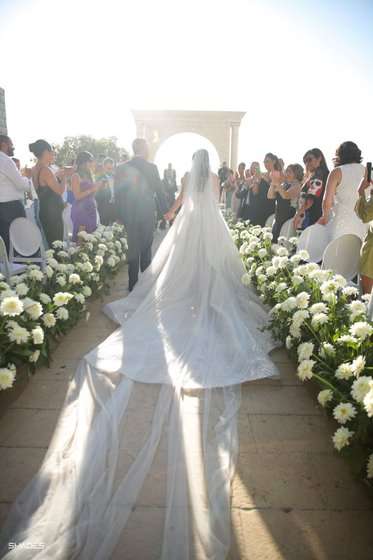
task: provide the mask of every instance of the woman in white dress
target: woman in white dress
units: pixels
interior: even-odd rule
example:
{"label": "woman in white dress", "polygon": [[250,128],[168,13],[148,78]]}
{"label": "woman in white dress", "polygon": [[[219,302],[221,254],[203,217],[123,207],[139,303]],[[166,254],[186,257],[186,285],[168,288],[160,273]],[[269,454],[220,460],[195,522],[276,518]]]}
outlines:
{"label": "woman in white dress", "polygon": [[[39,471],[16,499],[0,537],[0,558],[22,560],[106,560],[125,557],[129,547],[122,533],[141,496],[141,490],[151,472],[154,457],[165,451],[166,488],[153,480],[152,491],[161,493],[163,507],[158,508],[164,519],[163,537],[159,552],[161,560],[188,560],[198,558],[225,559],[230,547],[230,487],[237,455],[237,417],[240,401],[240,383],[279,374],[267,353],[276,345],[268,334],[258,329],[266,323],[266,313],[253,292],[242,284],[243,265],[218,205],[219,191],[218,178],[210,172],[208,153],[202,149],[194,155],[192,168],[179,199],[181,209],[159,248],[153,261],[129,296],[106,306],[105,312],[120,325],[114,333],[82,359],[72,380],[49,448]],[[151,399],[157,385],[159,390],[154,403]],[[9,542],[18,543],[18,548],[9,550]],[[42,548],[35,551],[35,543],[42,543]]]}
{"label": "woman in white dress", "polygon": [[357,216],[354,210],[356,201],[358,188],[364,175],[365,168],[361,163],[361,151],[355,143],[348,141],[341,144],[336,151],[335,163],[336,167],[329,175],[327,182],[322,204],[322,215],[318,222],[319,224],[326,225],[329,231],[331,241],[345,234],[354,234],[363,239],[367,231],[367,227]]}

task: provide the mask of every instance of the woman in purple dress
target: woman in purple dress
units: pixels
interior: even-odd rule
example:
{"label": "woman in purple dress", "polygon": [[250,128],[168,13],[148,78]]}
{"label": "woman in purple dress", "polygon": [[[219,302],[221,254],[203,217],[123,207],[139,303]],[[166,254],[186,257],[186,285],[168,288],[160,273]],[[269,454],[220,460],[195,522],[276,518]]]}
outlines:
{"label": "woman in purple dress", "polygon": [[76,160],[77,171],[72,177],[71,184],[74,197],[71,210],[71,217],[73,224],[73,241],[77,241],[77,236],[79,232],[83,230],[89,233],[93,233],[96,229],[98,224],[97,219],[97,208],[95,195],[99,189],[103,186],[102,181],[94,183],[93,178],[92,171],[94,167],[94,156],[89,152],[85,151],[79,153]]}

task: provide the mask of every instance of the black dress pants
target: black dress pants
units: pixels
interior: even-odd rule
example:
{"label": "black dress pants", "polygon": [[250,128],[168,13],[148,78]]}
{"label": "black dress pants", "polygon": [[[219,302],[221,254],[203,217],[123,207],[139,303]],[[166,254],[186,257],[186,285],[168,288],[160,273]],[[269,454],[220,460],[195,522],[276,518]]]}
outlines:
{"label": "black dress pants", "polygon": [[9,238],[9,232],[10,226],[13,220],[20,217],[26,217],[25,209],[23,204],[21,200],[13,200],[15,201],[4,202],[0,203],[0,234],[5,244],[8,255],[9,255],[9,247],[10,243]]}
{"label": "black dress pants", "polygon": [[129,286],[129,291],[132,291],[133,287],[134,287],[138,280],[139,271],[144,272],[146,268],[150,265],[152,257],[152,245],[151,245],[139,253],[136,258],[128,261]]}

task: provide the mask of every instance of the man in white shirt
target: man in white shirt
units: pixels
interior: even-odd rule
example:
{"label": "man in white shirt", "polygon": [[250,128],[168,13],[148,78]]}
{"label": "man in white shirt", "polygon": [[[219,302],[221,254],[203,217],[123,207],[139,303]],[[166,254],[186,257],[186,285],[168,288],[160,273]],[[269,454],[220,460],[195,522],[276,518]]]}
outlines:
{"label": "man in white shirt", "polygon": [[7,251],[9,252],[9,230],[11,222],[18,217],[25,217],[24,200],[24,193],[30,189],[28,178],[21,175],[13,160],[11,159],[14,153],[14,147],[10,138],[5,135],[0,135],[0,234],[6,246]]}

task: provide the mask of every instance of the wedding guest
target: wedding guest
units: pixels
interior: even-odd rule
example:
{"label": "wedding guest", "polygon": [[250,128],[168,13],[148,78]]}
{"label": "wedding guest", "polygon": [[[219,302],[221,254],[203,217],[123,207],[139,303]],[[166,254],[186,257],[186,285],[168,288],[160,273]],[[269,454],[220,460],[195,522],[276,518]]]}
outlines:
{"label": "wedding guest", "polygon": [[363,293],[371,293],[373,286],[373,200],[372,191],[371,191],[369,200],[366,196],[366,191],[370,185],[372,187],[372,181],[367,181],[367,171],[361,182],[358,191],[359,198],[358,199],[355,206],[355,212],[365,225],[369,223],[369,228],[362,245],[361,252],[360,269],[361,281],[361,285]]}
{"label": "wedding guest", "polygon": [[106,225],[112,224],[115,218],[115,211],[113,190],[113,186],[115,166],[114,159],[107,157],[103,160],[102,165],[101,172],[95,174],[96,181],[101,181],[104,185],[96,194],[96,202],[101,224]]}
{"label": "wedding guest", "polygon": [[273,242],[277,243],[281,228],[284,223],[295,215],[298,203],[304,173],[301,165],[297,164],[291,164],[286,169],[283,177],[283,181],[277,182],[276,181],[272,182],[268,191],[268,199],[272,199],[275,200],[275,220],[272,228]]}
{"label": "wedding guest", "polygon": [[317,222],[321,216],[322,212],[322,202],[329,171],[325,158],[321,150],[316,147],[307,151],[303,158],[303,162],[306,168],[306,177],[301,190],[298,210],[294,218],[294,227],[298,230],[303,230]]}
{"label": "wedding guest", "polygon": [[229,173],[229,168],[226,161],[223,161],[221,166],[218,171],[218,174],[220,186],[220,199],[221,199],[223,192],[223,183],[228,179]]}
{"label": "wedding guest", "polygon": [[83,230],[90,234],[97,229],[97,206],[95,198],[96,193],[106,184],[102,181],[94,182],[93,177],[93,171],[95,168],[95,161],[93,155],[89,152],[83,151],[77,154],[76,165],[76,173],[72,174],[71,184],[74,197],[72,203],[71,214],[71,218],[73,225],[73,241],[77,241],[79,232]]}
{"label": "wedding guest", "polygon": [[364,175],[364,167],[361,163],[362,159],[361,155],[361,151],[355,143],[350,141],[345,141],[336,149],[336,155],[334,159],[335,167],[329,174],[322,203],[322,215],[318,222],[320,224],[327,225],[330,233],[331,241],[344,234],[354,234],[362,238],[366,235],[367,229],[366,225],[358,218],[354,211],[354,206],[357,190],[361,182]]}
{"label": "wedding guest", "polygon": [[226,210],[233,210],[232,205],[232,200],[237,189],[237,181],[236,176],[232,169],[230,169],[228,177],[222,185],[224,193],[225,202],[225,206]]}
{"label": "wedding guest", "polygon": [[7,252],[9,252],[9,230],[11,222],[18,217],[25,217],[25,211],[23,203],[25,192],[29,190],[29,182],[27,177],[22,177],[15,164],[12,160],[14,153],[14,146],[11,139],[5,135],[0,135],[0,234],[6,246]]}
{"label": "wedding guest", "polygon": [[236,190],[235,194],[235,198],[239,200],[239,205],[237,213],[237,218],[246,221],[249,217],[250,193],[251,189],[256,183],[260,181],[260,167],[258,162],[252,162],[249,168],[245,170],[245,182],[240,184],[240,187]]}
{"label": "wedding guest", "polygon": [[264,164],[267,173],[263,174],[256,172],[249,186],[250,190],[249,200],[248,217],[253,225],[260,225],[263,227],[268,217],[274,213],[275,207],[274,200],[268,199],[268,192],[272,178],[271,171],[276,171],[280,172],[280,167],[277,156],[271,153],[265,155]]}
{"label": "wedding guest", "polygon": [[[175,201],[177,190],[177,183],[176,170],[173,169],[171,163],[169,163],[167,169],[164,170],[162,183],[168,207],[171,207]],[[166,222],[162,215],[162,214],[159,208],[158,214],[161,218],[160,230],[166,228]],[[168,223],[172,226],[172,220]]]}
{"label": "wedding guest", "polygon": [[59,171],[60,182],[55,174],[50,167],[54,160],[53,150],[51,145],[45,140],[40,139],[35,142],[29,144],[29,149],[37,159],[37,163],[32,169],[32,179],[39,201],[39,217],[47,243],[51,247],[53,242],[57,240],[63,240],[63,223],[62,214],[64,206],[62,197],[65,187],[65,177],[63,169]]}

